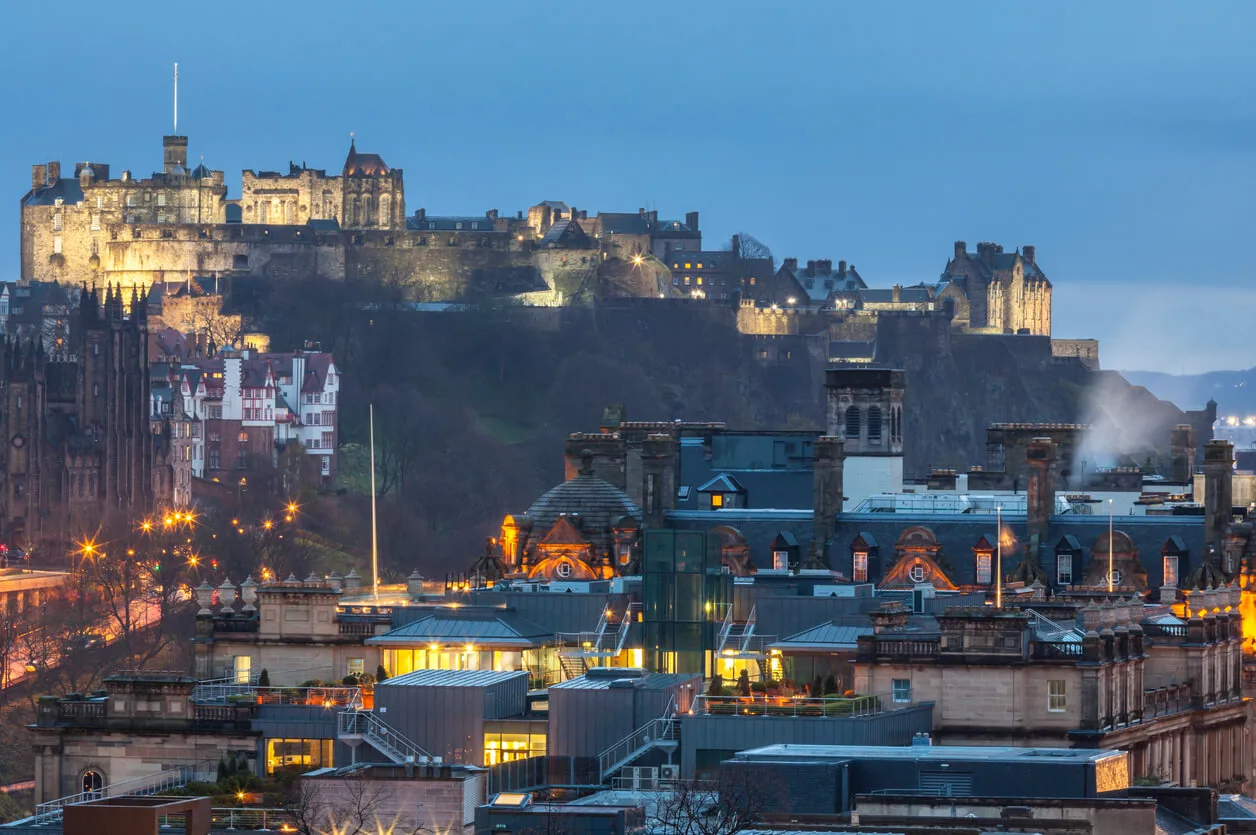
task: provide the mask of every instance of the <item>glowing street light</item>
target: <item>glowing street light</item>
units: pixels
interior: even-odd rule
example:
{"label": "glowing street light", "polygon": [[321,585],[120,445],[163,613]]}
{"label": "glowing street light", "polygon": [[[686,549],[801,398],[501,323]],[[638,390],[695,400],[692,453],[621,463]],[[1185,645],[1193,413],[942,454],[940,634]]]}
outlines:
{"label": "glowing street light", "polygon": [[634,266],[639,266],[643,264],[644,260],[643,256],[640,254],[635,254],[632,259]]}

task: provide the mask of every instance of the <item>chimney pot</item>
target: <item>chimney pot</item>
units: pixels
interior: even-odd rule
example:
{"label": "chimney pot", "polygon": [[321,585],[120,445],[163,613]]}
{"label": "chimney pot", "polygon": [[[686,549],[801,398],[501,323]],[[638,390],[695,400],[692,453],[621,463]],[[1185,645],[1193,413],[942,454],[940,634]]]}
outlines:
{"label": "chimney pot", "polygon": [[961,260],[966,254],[966,242],[961,240],[954,242],[954,260]]}
{"label": "chimney pot", "polygon": [[846,273],[847,269],[847,262],[844,260],[839,260],[838,265],[838,272],[840,276],[844,277]]}
{"label": "chimney pot", "polygon": [[1036,260],[1035,257],[1036,253],[1034,245],[1024,245],[1022,252],[1023,259],[1031,264],[1036,264]]}

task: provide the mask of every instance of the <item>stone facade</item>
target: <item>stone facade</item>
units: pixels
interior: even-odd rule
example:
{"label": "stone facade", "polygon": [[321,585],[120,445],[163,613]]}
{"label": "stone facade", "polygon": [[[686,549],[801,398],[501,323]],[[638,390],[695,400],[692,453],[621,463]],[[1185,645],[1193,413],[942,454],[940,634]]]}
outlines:
{"label": "stone facade", "polygon": [[957,241],[938,284],[938,297],[953,299],[955,306],[957,326],[971,331],[1015,334],[1020,333],[1051,336],[1051,283],[1037,266],[1035,248],[1029,245],[1012,254],[1004,253],[1002,246],[994,243],[979,243],[976,254],[968,253],[965,241]]}
{"label": "stone facade", "polygon": [[152,423],[145,304],[142,297],[131,295],[131,315],[126,315],[122,293],[109,289],[101,301],[94,292],[82,292],[67,350],[47,356],[41,344],[0,343],[0,436],[7,441],[0,449],[0,539],[25,547],[54,539],[62,542],[97,524],[109,508],[142,514],[172,501],[173,478],[170,472],[170,433],[162,426],[159,433]]}
{"label": "stone facade", "polygon": [[1237,609],[1239,593],[1237,588],[1209,592],[1195,603],[1203,614],[1190,614],[1186,621],[1145,620],[1141,599],[1077,606],[1079,638],[1059,637],[1066,632],[1054,623],[1044,631],[1043,620],[1020,610],[954,609],[937,618],[937,632],[908,628],[909,612],[885,610],[873,616],[874,634],[859,638],[854,689],[903,702],[934,702],[934,732],[943,744],[998,744],[1049,747],[1121,749],[1130,753],[1132,778],[1155,776],[1182,785],[1200,784],[1233,791],[1251,779],[1252,762],[1244,740],[1248,711],[1242,688],[1241,618]]}

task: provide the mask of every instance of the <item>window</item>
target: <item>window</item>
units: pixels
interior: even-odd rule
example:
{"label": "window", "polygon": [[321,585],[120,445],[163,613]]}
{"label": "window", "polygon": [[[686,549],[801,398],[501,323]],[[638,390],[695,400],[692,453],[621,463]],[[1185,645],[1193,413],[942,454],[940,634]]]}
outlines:
{"label": "window", "polygon": [[546,726],[542,723],[529,723],[501,722],[499,723],[486,723],[484,735],[484,765],[489,766],[520,759],[544,756],[547,750]]}
{"label": "window", "polygon": [[58,232],[62,231],[63,227],[62,213],[58,212],[53,215],[53,231]]}
{"label": "window", "polygon": [[104,201],[102,196],[97,196],[95,199],[95,206],[97,210],[103,209],[103,205]]}
{"label": "window", "polygon": [[880,408],[876,406],[871,406],[868,411],[868,441],[873,444],[880,444],[882,437],[882,412]]}
{"label": "window", "polygon": [[81,789],[84,794],[94,794],[100,792],[103,788],[105,784],[105,780],[104,776],[100,771],[93,769],[89,769],[83,772],[81,780]]}
{"label": "window", "polygon": [[[1119,586],[1121,582],[1121,574],[1120,570],[1114,568],[1111,572],[1111,582],[1113,586]],[[1105,582],[1108,580],[1107,576],[1105,574]]]}
{"label": "window", "polygon": [[167,204],[167,197],[164,192],[160,192],[157,196],[157,205],[160,207],[165,207]]}
{"label": "window", "polygon": [[851,406],[847,408],[845,415],[845,429],[846,439],[851,440],[859,440],[861,435],[862,417],[859,407]]}
{"label": "window", "polygon": [[976,553],[976,579],[978,584],[987,585],[991,582],[992,568],[992,554],[987,551],[982,551]]}
{"label": "window", "polygon": [[248,435],[245,431],[238,432],[238,442],[243,443],[247,443],[249,439]]}
{"label": "window", "polygon": [[892,679],[892,701],[895,703],[911,703],[911,684],[910,679]]}
{"label": "window", "polygon": [[364,658],[349,658],[347,665],[347,675],[362,675],[364,672]]}
{"label": "window", "polygon": [[1073,558],[1072,554],[1063,553],[1057,555],[1057,583],[1060,585],[1071,585],[1073,581]]}
{"label": "window", "polygon": [[1176,586],[1178,582],[1178,565],[1179,557],[1176,555],[1165,555],[1163,559],[1163,585],[1170,586]]}
{"label": "window", "polygon": [[724,507],[724,498],[723,494],[717,493],[712,493],[710,497],[710,505],[711,509],[718,509]]}
{"label": "window", "polygon": [[251,683],[251,666],[252,660],[251,656],[245,655],[233,656],[233,672],[235,683],[242,684],[247,684]]}
{"label": "window", "polygon": [[684,269],[691,269],[691,263],[685,263],[684,267],[686,268]]}
{"label": "window", "polygon": [[322,432],[322,443],[321,447],[324,449],[331,449],[334,447],[333,440],[333,432]]}
{"label": "window", "polygon": [[53,245],[54,243],[54,254],[61,254],[63,250],[63,242],[62,237],[58,235],[54,237]]}
{"label": "window", "polygon": [[136,207],[136,199],[134,193],[130,193],[126,195],[125,202],[126,207],[131,208]]}
{"label": "window", "polygon": [[334,739],[271,739],[267,741],[265,772],[268,776],[279,770],[289,768],[298,769],[302,772],[322,767],[334,766],[333,755]]}
{"label": "window", "polygon": [[868,560],[869,554],[866,552],[855,552],[853,555],[853,581],[859,583],[867,582],[868,578]]}
{"label": "window", "polygon": [[924,581],[925,577],[925,570],[923,565],[919,563],[916,563],[910,568],[909,573],[910,579],[915,583],[920,583]]}
{"label": "window", "polygon": [[773,551],[773,569],[779,571],[788,571],[789,567],[789,555],[788,551],[782,550]]}
{"label": "window", "polygon": [[317,412],[312,412],[312,425],[321,425],[321,413]]}
{"label": "window", "polygon": [[100,231],[101,227],[101,218],[99,213],[93,213],[91,216],[91,231]]}
{"label": "window", "polygon": [[1066,680],[1048,680],[1047,697],[1047,712],[1058,713],[1066,711]]}

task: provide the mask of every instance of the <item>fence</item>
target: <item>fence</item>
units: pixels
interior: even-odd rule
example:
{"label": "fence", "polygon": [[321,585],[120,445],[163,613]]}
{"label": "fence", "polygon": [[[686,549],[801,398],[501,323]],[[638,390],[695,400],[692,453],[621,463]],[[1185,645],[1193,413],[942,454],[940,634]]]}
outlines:
{"label": "fence", "polygon": [[887,697],[872,695],[848,697],[833,696],[821,698],[811,698],[776,696],[753,694],[749,697],[735,696],[712,696],[702,695],[695,698],[691,713],[706,715],[853,718],[875,715],[884,712],[883,703],[894,703]]}

